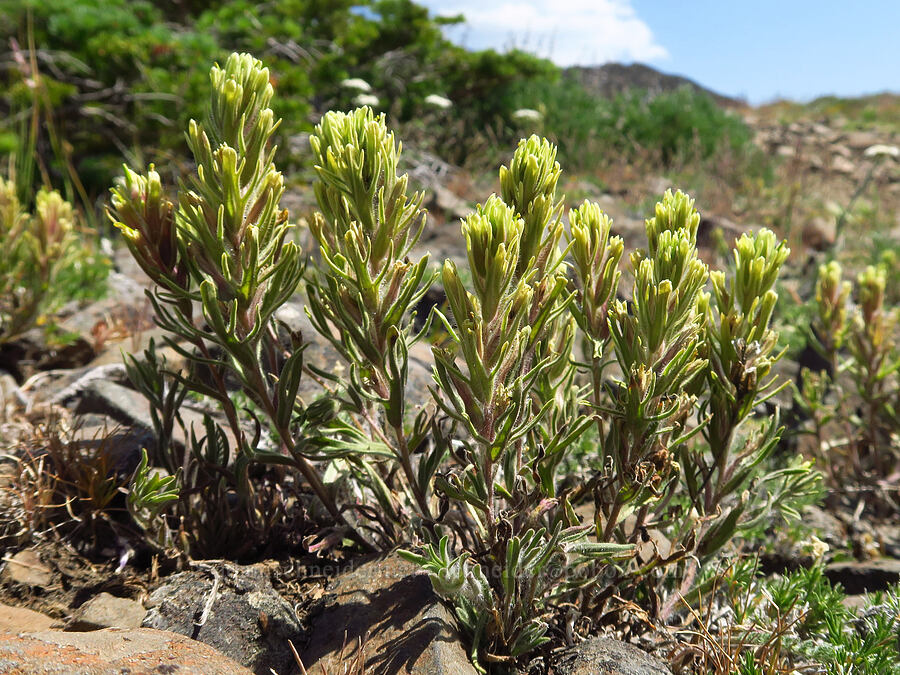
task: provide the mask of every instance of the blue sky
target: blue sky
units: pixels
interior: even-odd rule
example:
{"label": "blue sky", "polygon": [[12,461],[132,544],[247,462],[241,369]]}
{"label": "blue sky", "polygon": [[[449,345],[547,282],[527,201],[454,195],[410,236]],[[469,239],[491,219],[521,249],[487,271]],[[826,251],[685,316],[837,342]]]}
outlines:
{"label": "blue sky", "polygon": [[900,93],[900,0],[814,1],[806,0],[518,0],[417,0],[436,14],[465,14],[468,24],[448,28],[447,37],[471,49],[516,46],[550,58],[561,65],[604,63],[610,61],[647,63],[663,71],[683,75],[722,94],[743,97],[755,104],[781,97],[804,101],[825,94],[851,96],[888,90]]}

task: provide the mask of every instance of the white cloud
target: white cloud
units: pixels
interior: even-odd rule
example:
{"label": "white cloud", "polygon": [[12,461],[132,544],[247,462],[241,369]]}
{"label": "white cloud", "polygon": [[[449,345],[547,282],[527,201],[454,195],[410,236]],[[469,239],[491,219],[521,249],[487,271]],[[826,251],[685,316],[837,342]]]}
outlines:
{"label": "white cloud", "polygon": [[537,0],[492,2],[483,0],[425,0],[423,4],[439,15],[464,14],[466,25],[447,28],[449,38],[468,47],[478,49],[490,47],[501,49],[516,47],[551,59],[561,66],[598,64],[610,61],[653,61],[668,58],[668,51],[658,43],[649,27],[636,14],[629,0]]}

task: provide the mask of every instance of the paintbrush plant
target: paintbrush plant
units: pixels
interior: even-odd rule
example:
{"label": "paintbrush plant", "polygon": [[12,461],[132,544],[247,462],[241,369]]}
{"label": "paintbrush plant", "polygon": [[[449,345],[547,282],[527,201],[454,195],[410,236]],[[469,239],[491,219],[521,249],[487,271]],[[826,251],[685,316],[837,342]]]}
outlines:
{"label": "paintbrush plant", "polygon": [[59,274],[73,258],[75,239],[75,215],[72,207],[58,192],[42,189],[35,195],[35,213],[27,213],[18,198],[15,181],[0,177],[0,248],[4,252],[0,259],[0,344],[14,339],[35,325],[44,311],[62,298],[56,283]]}
{"label": "paintbrush plant", "polygon": [[[349,365],[350,382],[344,382],[320,368],[316,372],[342,390],[341,407],[355,419],[357,427],[379,441],[368,456],[357,452],[341,453],[341,465],[353,473],[354,480],[376,499],[382,511],[368,511],[368,520],[381,521],[382,535],[395,540],[394,525],[408,523],[411,516],[420,522],[434,519],[430,482],[444,455],[443,449],[426,441],[433,417],[429,409],[420,410],[410,426],[406,396],[408,351],[427,331],[427,325],[418,334],[412,330],[414,309],[437,275],[428,271],[428,255],[413,262],[408,258],[425,225],[421,194],[408,194],[408,177],[397,173],[401,147],[386,128],[383,115],[376,117],[368,107],[349,113],[327,112],[310,139],[318,177],[314,190],[321,210],[309,225],[323,262],[307,286],[308,310],[314,326],[330,342]],[[396,468],[401,472],[399,481],[390,478]],[[420,458],[412,458],[415,450],[422,449]],[[357,510],[366,509],[361,499]]]}
{"label": "paintbrush plant", "polygon": [[[173,501],[191,513],[182,493],[204,491],[195,467],[213,470],[251,512],[256,487],[249,469],[260,462],[293,468],[313,496],[306,504],[319,515],[320,547],[349,539],[362,548],[389,548],[402,541],[418,549],[402,553],[428,570],[437,591],[453,603],[472,641],[472,657],[478,668],[510,668],[565,629],[566,613],[580,611],[598,619],[613,596],[627,603],[649,597],[648,617],[657,618],[693,585],[696,562],[712,557],[742,528],[775,510],[791,515],[815,482],[807,464],[765,474],[762,467],[780,433],[776,415],[749,429],[759,405],[776,390],[767,377],[778,354],[769,321],[776,298],[772,288],[787,251],[768,231],[738,241],[733,276],[712,273],[713,298],[704,291],[711,273],[697,255],[698,212],[686,194],[667,192],[646,225],[647,248],[631,254],[631,301],[618,297],[623,240],[611,235],[611,221],[590,201],[569,212],[567,229],[556,189],[561,172],[553,145],[535,136],[522,141],[500,176],[501,193],[486,200],[461,223],[469,274],[448,260],[435,272],[412,252],[425,224],[420,198],[399,172],[400,145],[371,109],[326,114],[311,137],[320,212],[310,224],[320,262],[306,276],[307,309],[313,326],[350,366],[348,379],[303,360],[303,335],[276,330],[275,311],[296,292],[304,272],[287,213],[277,206],[284,188],[269,142],[275,130],[268,71],[249,55],[234,55],[212,71],[213,96],[206,121],[191,123],[188,136],[198,174],[181,186],[177,203],[169,201],[153,168],[143,175],[130,171],[113,193],[112,212],[136,259],[157,286],[150,295],[159,323],[174,336],[166,342],[192,365],[184,371],[168,370],[152,352],[130,365],[131,376],[152,402],[158,433],[171,450],[157,448],[153,460],[165,462],[174,480],[155,478],[145,462],[137,473],[129,506],[145,527]],[[435,321],[443,338],[433,344],[433,404],[414,412],[406,399],[409,351]],[[225,429],[207,415],[204,438],[192,432],[180,465],[170,447],[180,404],[189,391],[212,398],[221,405]],[[598,431],[587,482],[574,484],[558,470],[591,429]],[[412,327],[415,307],[437,276],[447,297],[418,334]],[[325,384],[322,397],[306,403],[297,394],[304,369]],[[646,550],[651,528],[673,542],[670,551]],[[572,354],[579,327],[588,346],[585,364]],[[665,568],[682,563],[683,578],[677,588]]]}
{"label": "paintbrush plant", "polygon": [[856,302],[850,301],[855,285],[842,279],[843,269],[839,263],[832,261],[819,267],[810,338],[813,345],[826,360],[827,370],[823,372],[802,371],[800,385],[795,393],[795,400],[801,410],[810,420],[808,432],[815,436],[816,443],[812,451],[828,470],[836,484],[843,485],[849,474],[862,482],[877,482],[896,471],[900,450],[900,417],[898,413],[900,382],[900,352],[897,340],[898,310],[886,304],[887,270],[881,266],[869,266],[858,275],[855,286]]}

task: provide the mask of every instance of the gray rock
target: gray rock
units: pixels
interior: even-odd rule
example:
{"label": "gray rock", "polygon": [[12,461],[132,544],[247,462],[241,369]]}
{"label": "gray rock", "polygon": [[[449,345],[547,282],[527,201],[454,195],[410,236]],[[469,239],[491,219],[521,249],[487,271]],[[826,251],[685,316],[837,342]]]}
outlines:
{"label": "gray rock", "polygon": [[[108,372],[117,376],[124,372],[124,365],[104,365],[90,370],[51,399],[51,403],[69,408],[77,415],[85,416],[94,415],[108,418],[128,429],[115,442],[124,445],[117,453],[124,466],[134,468],[139,460],[140,447],[149,447],[155,435],[149,403],[141,393],[106,376]],[[178,412],[189,430],[193,427],[199,436],[203,436],[203,413],[184,405]],[[188,441],[178,424],[173,431],[173,439],[178,447],[183,447]],[[231,430],[223,421],[219,423],[225,433],[232,451],[236,449],[236,442]],[[133,457],[125,451],[129,447],[133,452]]]}
{"label": "gray rock", "polygon": [[844,139],[844,143],[852,149],[859,150],[864,150],[871,146],[883,142],[883,137],[872,131],[859,130],[849,132]]}
{"label": "gray rock", "polygon": [[133,629],[108,629],[83,633],[44,631],[20,634],[0,632],[0,672],[15,675],[109,675],[113,673],[150,673],[188,675],[250,675],[251,672],[207,645],[173,633],[145,628]]}
{"label": "gray rock", "polygon": [[[77,404],[95,382],[100,382],[122,386],[128,385],[128,378],[124,364],[120,362],[115,364],[111,364],[68,371],[51,371],[36,377],[29,382],[30,388],[37,390],[35,395],[39,400],[45,399],[52,404],[67,407]],[[100,414],[107,414],[106,410],[100,410]]]}
{"label": "gray rock", "polygon": [[853,174],[856,170],[856,164],[852,161],[839,155],[837,155],[832,158],[831,168],[834,172],[847,175]]}
{"label": "gray rock", "polygon": [[418,673],[452,673],[456,675],[474,675],[475,671],[459,638],[453,614],[438,599],[427,576],[415,565],[393,555],[366,562],[336,578],[326,598],[326,606],[320,615],[312,619],[309,639],[300,659],[309,671],[341,672],[341,654],[354,658],[359,640],[364,640],[365,672],[375,674]]}
{"label": "gray rock", "polygon": [[141,603],[130,599],[117,597],[105,592],[103,592],[87,601],[76,610],[72,622],[67,629],[71,631],[90,631],[108,628],[140,628],[147,612]]}
{"label": "gray rock", "polygon": [[840,583],[846,593],[851,595],[886,590],[889,586],[900,582],[900,560],[887,558],[859,562],[853,561],[831,563],[825,567],[825,576],[833,583]]}
{"label": "gray rock", "polygon": [[[287,640],[296,644],[303,641],[303,630],[292,608],[273,588],[268,574],[262,565],[246,566],[210,563],[205,570],[192,570],[174,575],[168,579],[149,596],[150,609],[142,624],[146,627],[168,630],[188,636],[212,646],[257,673],[269,675],[271,668],[280,673],[293,672],[294,659]],[[205,622],[200,625],[205,609],[211,601]]]}
{"label": "gray rock", "polygon": [[144,285],[129,276],[112,270],[107,280],[107,295],[102,299],[83,306],[66,306],[73,311],[66,312],[65,309],[59,313],[64,316],[59,326],[61,330],[79,335],[91,344],[95,344],[98,338],[102,340],[102,327],[115,329],[117,333],[122,330],[134,332],[154,326],[152,307],[144,292]]}
{"label": "gray rock", "polygon": [[38,587],[48,587],[52,582],[52,571],[40,558],[37,552],[26,548],[7,559],[2,575],[4,581]]}
{"label": "gray rock", "polygon": [[440,210],[448,220],[453,220],[467,217],[473,210],[470,204],[465,200],[457,195],[448,188],[439,184],[431,187],[431,197],[425,206],[429,211],[436,210]]}
{"label": "gray rock", "polygon": [[667,665],[634,646],[614,639],[600,637],[595,637],[565,650],[558,658],[551,672],[555,675],[672,675]]}
{"label": "gray rock", "polygon": [[[129,426],[136,425],[143,428],[152,428],[149,412],[149,404],[145,397],[136,390],[99,377],[93,377],[96,371],[92,371],[90,379],[84,377],[57,397],[56,401],[72,410],[76,414],[95,414],[108,416],[120,423]],[[97,371],[115,367],[113,366],[101,366]]]}
{"label": "gray rock", "polygon": [[[276,311],[275,318],[288,330],[301,333],[303,341],[308,343],[303,356],[306,363],[349,380],[349,368],[332,344],[317,332],[305,311],[302,303],[296,300],[291,300]],[[433,361],[429,345],[423,341],[413,346],[409,355],[407,383],[406,390],[409,415],[415,414],[416,408],[432,401],[427,387],[432,385],[431,369]],[[307,404],[325,392],[320,384],[307,374],[303,375],[298,393]],[[427,317],[429,307],[419,317],[423,322]]]}
{"label": "gray rock", "polygon": [[831,546],[838,547],[845,545],[848,539],[847,530],[843,522],[831,513],[815,505],[807,505],[802,512],[802,520],[803,524],[813,530],[816,535]]}
{"label": "gray rock", "polygon": [[854,152],[844,145],[836,144],[831,147],[832,154],[849,159],[853,157]]}
{"label": "gray rock", "polygon": [[792,145],[781,145],[777,147],[776,153],[779,157],[792,158],[796,155],[796,148]]}

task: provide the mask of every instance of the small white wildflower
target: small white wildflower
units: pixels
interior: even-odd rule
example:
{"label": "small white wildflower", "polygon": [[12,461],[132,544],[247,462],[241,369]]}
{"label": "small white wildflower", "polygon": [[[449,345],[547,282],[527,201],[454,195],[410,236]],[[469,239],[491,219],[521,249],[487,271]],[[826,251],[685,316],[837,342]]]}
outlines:
{"label": "small white wildflower", "polygon": [[360,78],[348,78],[341,81],[341,86],[347,89],[356,90],[362,92],[371,92],[371,87],[368,82]]}
{"label": "small white wildflower", "polygon": [[529,121],[536,122],[542,120],[542,115],[538,110],[523,108],[515,111],[512,115],[513,119],[521,121]]}
{"label": "small white wildflower", "polygon": [[802,549],[810,552],[814,559],[819,560],[827,553],[830,548],[828,544],[821,540],[815,535],[811,535],[810,538],[801,543]]}
{"label": "small white wildflower", "polygon": [[378,97],[374,95],[370,94],[358,94],[354,99],[354,104],[361,107],[366,106],[375,107],[379,105],[380,101]]}
{"label": "small white wildflower", "polygon": [[424,104],[441,109],[449,109],[453,104],[451,100],[445,97],[435,94],[431,94],[425,97]]}
{"label": "small white wildflower", "polygon": [[900,148],[893,145],[877,144],[871,146],[864,151],[864,156],[869,157],[887,156],[894,157],[900,156]]}

